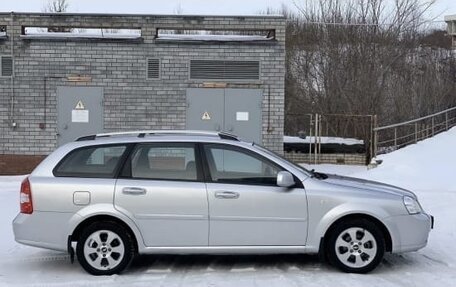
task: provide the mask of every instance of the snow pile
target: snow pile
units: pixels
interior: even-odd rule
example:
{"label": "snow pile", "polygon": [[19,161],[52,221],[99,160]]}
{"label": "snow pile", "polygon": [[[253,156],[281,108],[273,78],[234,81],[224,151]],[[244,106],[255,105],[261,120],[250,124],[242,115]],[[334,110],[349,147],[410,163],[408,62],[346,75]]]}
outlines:
{"label": "snow pile", "polygon": [[413,190],[422,190],[443,191],[447,190],[456,192],[456,151],[456,127],[447,132],[439,134],[432,138],[417,143],[391,153],[379,156],[378,158],[384,161],[377,168],[364,172],[352,174],[354,177],[358,177],[381,181]]}

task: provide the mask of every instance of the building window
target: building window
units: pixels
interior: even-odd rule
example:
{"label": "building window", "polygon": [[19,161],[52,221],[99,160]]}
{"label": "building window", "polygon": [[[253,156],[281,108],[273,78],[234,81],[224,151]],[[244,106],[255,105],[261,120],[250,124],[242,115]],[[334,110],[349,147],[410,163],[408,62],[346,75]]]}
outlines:
{"label": "building window", "polygon": [[5,77],[11,77],[13,73],[13,60],[11,56],[0,56],[0,76]]}

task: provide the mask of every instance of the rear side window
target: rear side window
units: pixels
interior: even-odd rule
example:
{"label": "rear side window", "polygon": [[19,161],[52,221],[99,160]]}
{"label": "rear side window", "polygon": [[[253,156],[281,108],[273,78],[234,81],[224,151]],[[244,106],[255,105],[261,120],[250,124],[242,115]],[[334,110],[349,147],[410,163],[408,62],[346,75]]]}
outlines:
{"label": "rear side window", "polygon": [[131,158],[131,177],[138,179],[174,180],[181,180],[196,181],[198,178],[194,144],[158,144],[142,144],[137,146]]}
{"label": "rear side window", "polygon": [[69,153],[57,166],[54,170],[54,175],[58,177],[70,177],[113,178],[118,164],[126,149],[126,145],[118,145],[114,146],[100,146],[88,147],[77,149]]}

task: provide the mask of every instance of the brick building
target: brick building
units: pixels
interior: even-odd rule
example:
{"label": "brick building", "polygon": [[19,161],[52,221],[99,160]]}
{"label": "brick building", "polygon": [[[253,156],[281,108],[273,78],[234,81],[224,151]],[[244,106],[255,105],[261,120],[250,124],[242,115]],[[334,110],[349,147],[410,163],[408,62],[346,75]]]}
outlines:
{"label": "brick building", "polygon": [[212,16],[144,15],[69,14],[19,13],[0,13],[0,174],[26,173],[59,145],[86,134],[124,130],[191,129],[224,130],[258,142],[278,152],[282,152],[284,113],[285,39],[285,19],[280,16]]}

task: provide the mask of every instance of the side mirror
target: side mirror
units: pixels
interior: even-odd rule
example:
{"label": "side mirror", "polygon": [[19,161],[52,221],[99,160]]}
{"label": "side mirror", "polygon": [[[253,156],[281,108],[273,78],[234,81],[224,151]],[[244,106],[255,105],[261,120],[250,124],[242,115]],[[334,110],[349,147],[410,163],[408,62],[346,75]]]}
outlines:
{"label": "side mirror", "polygon": [[293,176],[290,172],[286,171],[280,171],[277,175],[277,185],[281,187],[290,187],[294,185],[295,185],[294,177]]}

